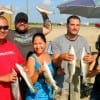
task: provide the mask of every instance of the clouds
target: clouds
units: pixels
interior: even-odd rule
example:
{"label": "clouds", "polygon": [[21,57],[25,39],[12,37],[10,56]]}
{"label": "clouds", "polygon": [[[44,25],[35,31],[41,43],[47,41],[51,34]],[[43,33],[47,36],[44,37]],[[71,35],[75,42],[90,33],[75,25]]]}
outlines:
{"label": "clouds", "polygon": [[51,0],[43,0],[43,4],[46,5],[50,5],[51,4]]}
{"label": "clouds", "polygon": [[70,2],[75,0],[63,0],[66,2]]}

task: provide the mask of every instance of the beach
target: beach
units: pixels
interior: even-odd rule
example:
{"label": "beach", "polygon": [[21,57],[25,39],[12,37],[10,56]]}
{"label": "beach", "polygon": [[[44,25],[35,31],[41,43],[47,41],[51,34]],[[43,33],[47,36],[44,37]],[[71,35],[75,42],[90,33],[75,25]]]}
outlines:
{"label": "beach", "polygon": [[[80,32],[79,30],[79,35],[83,36],[85,39],[86,37],[86,39],[88,42],[91,48],[91,50],[92,52],[96,52],[97,50],[95,48],[95,43],[99,34],[100,34],[100,28],[98,28],[92,25],[90,26],[81,25]],[[67,29],[66,30],[66,25],[59,25],[55,26],[52,26],[52,30],[51,33],[46,36],[47,40],[50,41],[51,41],[57,37],[61,35],[66,33]]]}

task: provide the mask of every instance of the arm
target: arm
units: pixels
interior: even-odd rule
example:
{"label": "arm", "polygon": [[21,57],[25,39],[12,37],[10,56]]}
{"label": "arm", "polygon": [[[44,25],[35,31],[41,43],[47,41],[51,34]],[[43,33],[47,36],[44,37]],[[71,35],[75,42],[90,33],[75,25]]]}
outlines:
{"label": "arm", "polygon": [[15,82],[17,78],[17,73],[11,72],[11,73],[4,75],[0,76],[0,82]]}
{"label": "arm", "polygon": [[96,75],[100,72],[100,70],[94,68],[96,65],[97,67],[96,63],[96,59],[97,55],[93,55],[95,56],[91,56],[93,57],[91,63],[89,64],[89,68],[88,72],[87,77],[92,77]]}
{"label": "arm", "polygon": [[36,72],[35,69],[35,63],[33,58],[31,57],[29,57],[26,64],[26,68],[29,70],[27,71],[29,76],[31,79],[33,84],[37,82],[35,81],[37,81],[39,76],[44,70],[41,66]]}
{"label": "arm", "polygon": [[42,17],[44,22],[43,25],[43,33],[46,35],[51,32],[52,28],[51,21],[49,19],[47,14],[46,13],[42,13]]}
{"label": "arm", "polygon": [[46,35],[51,32],[52,28],[51,21],[49,19],[48,15],[46,15],[52,13],[52,11],[49,11],[43,8],[37,7],[36,6],[37,9],[40,13],[43,19],[43,33]]}
{"label": "arm", "polygon": [[37,81],[39,74],[38,72],[35,72],[35,68],[33,67],[35,67],[35,63],[33,58],[29,57],[26,63],[26,67],[28,71],[27,72],[32,81],[33,84]]}
{"label": "arm", "polygon": [[87,77],[92,77],[98,74],[97,70],[94,70],[95,62],[94,60],[89,66],[89,68],[88,72]]}

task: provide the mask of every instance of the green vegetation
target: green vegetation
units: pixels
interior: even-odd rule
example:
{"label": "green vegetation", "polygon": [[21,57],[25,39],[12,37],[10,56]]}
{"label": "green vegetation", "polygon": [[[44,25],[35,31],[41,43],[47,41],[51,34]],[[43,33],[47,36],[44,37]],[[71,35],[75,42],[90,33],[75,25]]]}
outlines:
{"label": "green vegetation", "polygon": [[[42,27],[43,24],[41,23],[29,23],[29,28],[34,27]],[[52,23],[53,26],[57,26],[61,24],[58,23]],[[13,29],[15,28],[13,23],[10,28]]]}

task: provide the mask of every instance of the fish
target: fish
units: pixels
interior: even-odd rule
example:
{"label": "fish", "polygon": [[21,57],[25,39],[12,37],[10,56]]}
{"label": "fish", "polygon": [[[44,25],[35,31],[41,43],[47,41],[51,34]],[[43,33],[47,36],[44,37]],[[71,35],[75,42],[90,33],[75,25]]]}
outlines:
{"label": "fish", "polygon": [[36,6],[36,8],[39,12],[43,13],[52,14],[55,12],[45,9],[47,8],[43,7]]}
{"label": "fish", "polygon": [[[18,77],[17,77],[16,81],[12,83],[11,84],[11,88],[14,100],[21,100],[21,95],[19,85]],[[12,71],[13,73],[17,73],[13,68]]]}
{"label": "fish", "polygon": [[29,90],[30,88],[32,92],[35,93],[37,92],[37,89],[34,88],[32,82],[31,78],[29,77],[27,73],[26,73],[21,65],[16,63],[16,67],[17,67],[21,75],[25,81],[27,85],[29,88]]}
{"label": "fish", "polygon": [[83,47],[81,57],[81,67],[83,79],[83,83],[87,83],[87,75],[89,67],[89,64],[85,62],[84,61],[83,59],[86,54],[87,54],[85,47]]}
{"label": "fish", "polygon": [[13,11],[10,9],[6,8],[2,6],[0,8],[0,15],[5,14],[3,13],[13,14]]}
{"label": "fish", "polygon": [[53,77],[47,63],[44,61],[43,65],[45,69],[45,71],[43,73],[44,76],[46,81],[53,86],[54,90],[54,95],[62,93],[61,92],[61,91],[60,87],[56,85],[56,82]]}
{"label": "fish", "polygon": [[71,44],[69,50],[69,53],[74,55],[74,59],[72,61],[68,62],[68,66],[69,76],[67,80],[67,82],[72,83],[72,79],[74,74],[75,74],[76,64],[76,56],[74,48]]}

